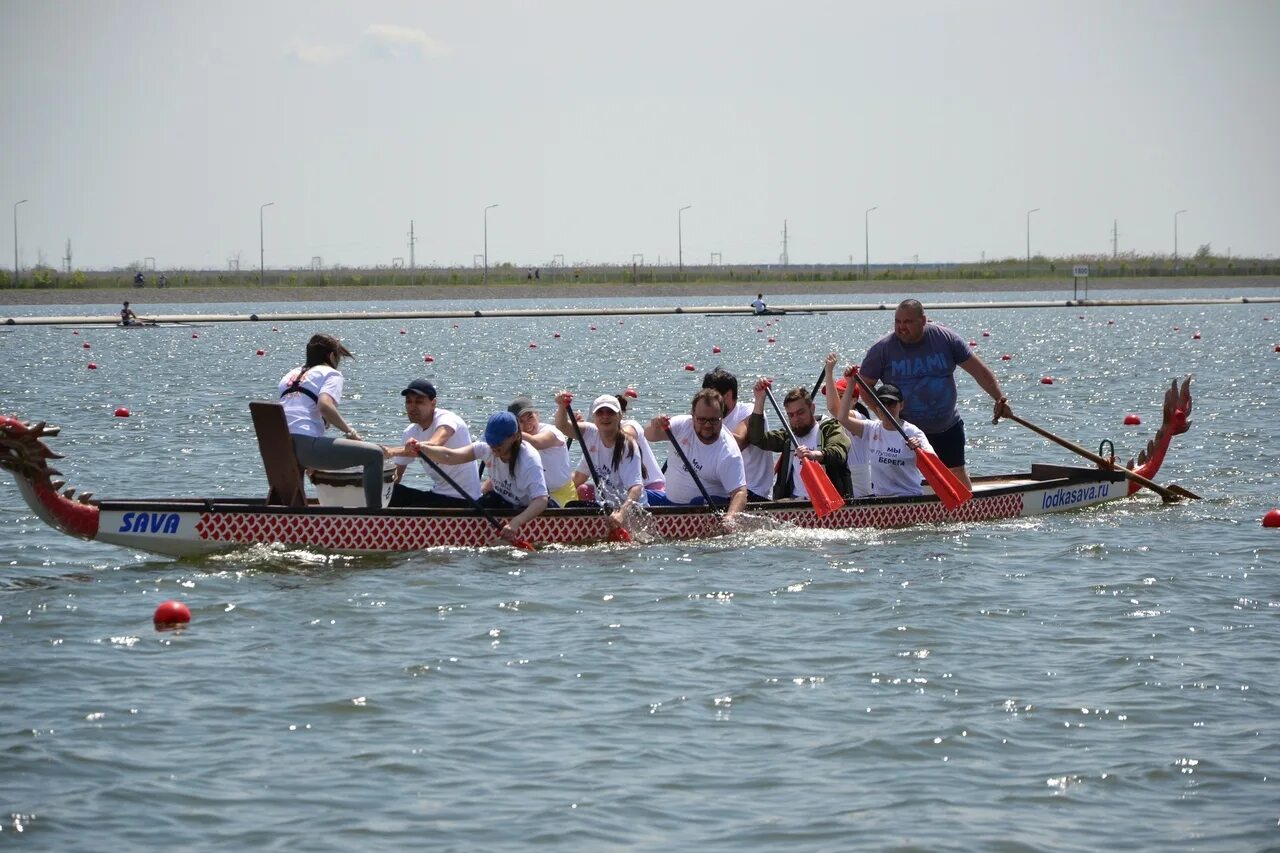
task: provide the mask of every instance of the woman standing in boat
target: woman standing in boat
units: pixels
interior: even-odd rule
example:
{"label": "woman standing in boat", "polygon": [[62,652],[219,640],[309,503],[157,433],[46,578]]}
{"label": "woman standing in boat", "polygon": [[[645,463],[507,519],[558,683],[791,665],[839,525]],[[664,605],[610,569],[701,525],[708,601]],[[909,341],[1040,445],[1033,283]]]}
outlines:
{"label": "woman standing in boat", "polygon": [[[337,469],[363,465],[363,485],[367,508],[382,509],[383,462],[389,451],[376,444],[363,441],[358,432],[349,426],[337,408],[343,391],[343,376],[337,369],[342,357],[354,356],[333,336],[316,334],[307,342],[305,364],[285,374],[278,386],[297,462],[305,468]],[[326,426],[333,426],[343,434],[342,439],[324,436]]]}
{"label": "woman standing in boat", "polygon": [[411,451],[424,453],[434,462],[456,465],[476,460],[486,463],[491,489],[477,502],[482,506],[501,509],[520,509],[519,513],[506,522],[501,532],[504,539],[513,540],[519,537],[520,528],[531,519],[537,517],[550,505],[554,505],[549,498],[541,458],[538,452],[522,440],[522,434],[515,415],[507,410],[490,416],[484,432],[484,440],[461,448],[451,448],[409,441],[406,446]]}

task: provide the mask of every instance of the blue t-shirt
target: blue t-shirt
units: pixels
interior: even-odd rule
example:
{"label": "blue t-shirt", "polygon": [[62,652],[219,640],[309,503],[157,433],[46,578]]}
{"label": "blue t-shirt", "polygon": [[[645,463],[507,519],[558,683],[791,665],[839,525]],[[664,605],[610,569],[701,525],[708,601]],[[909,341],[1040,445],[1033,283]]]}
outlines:
{"label": "blue t-shirt", "polygon": [[956,408],[957,390],[954,378],[955,367],[971,358],[969,347],[959,335],[947,327],[930,322],[925,325],[923,338],[917,344],[906,345],[891,332],[870,347],[860,367],[864,373],[898,386],[904,397],[902,419],[913,423],[926,433],[935,434],[949,429],[961,419]]}

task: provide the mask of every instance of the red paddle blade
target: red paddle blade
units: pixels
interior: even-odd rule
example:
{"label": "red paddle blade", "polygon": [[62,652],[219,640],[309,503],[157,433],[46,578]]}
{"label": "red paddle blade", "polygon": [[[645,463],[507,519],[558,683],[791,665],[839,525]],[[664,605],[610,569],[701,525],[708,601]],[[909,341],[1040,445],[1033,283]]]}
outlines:
{"label": "red paddle blade", "polygon": [[821,518],[844,506],[844,499],[835,488],[824,468],[809,459],[803,459],[800,468],[800,475],[817,516]]}
{"label": "red paddle blade", "polygon": [[946,508],[954,510],[973,497],[971,490],[962,483],[950,469],[943,465],[935,454],[922,450],[916,450],[917,466],[927,482]]}
{"label": "red paddle blade", "polygon": [[632,541],[632,536],[628,530],[621,527],[611,529],[608,535],[609,541],[614,542],[624,543]]}

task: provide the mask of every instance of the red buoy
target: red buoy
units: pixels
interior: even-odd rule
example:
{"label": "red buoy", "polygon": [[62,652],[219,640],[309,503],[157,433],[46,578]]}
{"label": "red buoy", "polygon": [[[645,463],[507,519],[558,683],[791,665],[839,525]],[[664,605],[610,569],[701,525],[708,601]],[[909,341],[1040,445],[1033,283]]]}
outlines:
{"label": "red buoy", "polygon": [[1274,352],[1280,353],[1280,344],[1276,344],[1274,348]]}
{"label": "red buoy", "polygon": [[98,369],[98,365],[96,363],[90,362],[87,365],[87,369],[94,370]]}
{"label": "red buoy", "polygon": [[121,406],[116,408],[114,413],[115,417],[124,418],[130,417],[131,413],[129,409],[125,407]]}
{"label": "red buoy", "polygon": [[1180,330],[1180,326],[1176,325],[1174,325],[1173,328],[1174,331],[1178,331]]}
{"label": "red buoy", "polygon": [[696,370],[696,367],[691,363],[686,363],[683,370],[692,372]]}
{"label": "red buoy", "polygon": [[1114,325],[1116,321],[1112,320],[1108,320],[1108,325]]}
{"label": "red buoy", "polygon": [[273,332],[277,332],[280,330],[276,327],[272,327],[271,330]]}
{"label": "red buoy", "polygon": [[982,337],[990,337],[991,335],[992,334],[988,331],[984,330],[982,333]]}
{"label": "red buoy", "polygon": [[538,344],[535,342],[530,342],[527,348],[534,349],[538,348]]}
{"label": "red buoy", "polygon": [[978,346],[978,342],[975,340],[970,340],[968,345],[972,348]]}
{"label": "red buoy", "polygon": [[424,363],[434,363],[434,356],[427,354],[429,355],[424,355]]}
{"label": "red buoy", "polygon": [[552,337],[557,339],[561,338],[561,333],[557,332],[555,332]]}
{"label": "red buoy", "polygon": [[171,628],[180,625],[189,623],[191,619],[191,614],[187,605],[178,601],[170,600],[161,603],[156,609],[153,616],[153,621],[157,629]]}
{"label": "red buoy", "polygon": [[1054,379],[1049,376],[1045,376],[1040,380],[1041,384],[1048,385],[1054,384]]}
{"label": "red buoy", "polygon": [[633,399],[638,399],[638,393],[635,388],[629,386],[624,392],[624,396]]}
{"label": "red buoy", "polygon": [[257,349],[259,350],[256,350],[256,355],[259,356],[264,356],[265,354],[265,350],[261,349]]}
{"label": "red buoy", "polygon": [[1000,357],[1002,361],[1008,361],[1012,359],[1012,356],[1009,354],[1004,354]]}
{"label": "red buoy", "polygon": [[1127,413],[1123,420],[1124,425],[1141,425],[1141,418],[1135,413]]}
{"label": "red buoy", "polygon": [[399,332],[400,335],[406,335],[407,333],[408,332],[404,329],[401,329]]}
{"label": "red buoy", "polygon": [[776,338],[777,337],[771,336],[767,338],[767,343],[772,343],[776,342]]}
{"label": "red buoy", "polygon": [[717,346],[713,346],[711,352],[714,354],[718,354],[722,352],[722,351],[721,347]]}
{"label": "red buoy", "polygon": [[1198,331],[1192,335],[1192,339],[1195,340],[1200,340],[1201,338],[1201,333]]}
{"label": "red buoy", "polygon": [[92,347],[91,346],[88,342],[84,342],[81,346],[85,349],[89,349]]}
{"label": "red buoy", "polygon": [[73,335],[79,336],[79,331],[77,330],[73,330]]}
{"label": "red buoy", "polygon": [[589,325],[589,330],[593,331],[597,330],[597,326],[595,325]]}
{"label": "red buoy", "polygon": [[764,331],[763,328],[759,327],[757,327],[755,331],[758,333],[762,333]]}
{"label": "red buoy", "polygon": [[452,324],[452,328],[455,329],[459,329],[460,327],[460,325],[455,323],[456,324]]}
{"label": "red buoy", "polygon": [[1280,509],[1271,509],[1263,515],[1262,526],[1269,528],[1280,528]]}
{"label": "red buoy", "polygon": [[194,339],[198,339],[199,335],[195,333],[192,333],[191,337]]}

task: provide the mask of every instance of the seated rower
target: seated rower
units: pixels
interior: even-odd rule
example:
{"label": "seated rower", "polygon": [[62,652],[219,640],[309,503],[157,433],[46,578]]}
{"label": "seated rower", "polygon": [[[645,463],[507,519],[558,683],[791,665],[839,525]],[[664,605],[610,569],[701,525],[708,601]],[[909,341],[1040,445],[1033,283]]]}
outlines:
{"label": "seated rower", "polygon": [[486,425],[483,441],[473,443],[464,448],[450,448],[413,442],[414,449],[420,449],[436,462],[457,465],[479,460],[487,465],[492,488],[478,501],[483,507],[502,509],[520,509],[519,513],[508,521],[501,532],[503,538],[514,541],[525,523],[541,514],[547,507],[556,505],[549,499],[540,455],[524,442],[516,418],[512,413],[504,411],[490,416]]}
{"label": "seated rower", "polygon": [[[455,413],[437,405],[437,390],[429,380],[419,379],[413,381],[401,392],[410,426],[403,433],[402,446],[391,451],[398,461],[389,507],[471,507],[471,500],[480,497],[480,482],[475,462],[440,466],[464,491],[460,493],[443,478],[438,482],[434,471],[417,457],[416,451],[409,449],[411,443],[456,448],[470,447],[471,437],[467,423]],[[402,480],[409,462],[416,459],[433,479],[433,486],[429,491],[403,485]]]}
{"label": "seated rower", "polygon": [[142,322],[130,306],[129,301],[124,301],[123,306],[119,313],[120,315],[120,325],[125,326],[139,325]]}
{"label": "seated rower", "polygon": [[[840,398],[848,386],[852,386],[852,395],[856,401],[859,397],[859,389],[854,378],[858,370],[858,365],[851,365],[845,368],[843,377],[834,380],[834,367],[839,358],[835,353],[827,356],[824,389],[829,414],[838,420]],[[855,499],[869,497],[872,493],[870,472],[865,445],[859,442],[851,444],[848,456],[848,470],[851,490],[849,494]],[[849,414],[868,421],[874,421],[869,412],[862,402],[855,402]],[[852,437],[852,433],[845,427],[846,435]]]}
{"label": "seated rower", "polygon": [[[592,466],[599,478],[601,493],[596,498],[613,509],[608,518],[609,529],[625,527],[631,510],[645,499],[641,473],[641,456],[635,443],[621,428],[621,406],[615,396],[606,394],[597,397],[590,406],[590,421],[577,425],[582,434],[583,459],[573,473],[572,480],[575,489],[588,481]],[[573,430],[568,409],[573,397],[567,390],[556,394],[556,423],[562,429]]]}
{"label": "seated rower", "polygon": [[849,440],[839,422],[833,418],[815,419],[815,406],[804,387],[793,388],[785,395],[782,405],[791,430],[800,446],[794,455],[790,435],[785,427],[766,432],[764,414],[765,393],[772,385],[771,379],[761,378],[754,386],[754,405],[748,421],[748,439],[753,446],[781,454],[772,493],[774,500],[809,497],[805,484],[799,474],[802,459],[808,459],[822,464],[839,495],[849,494],[848,458]]}
{"label": "seated rower", "polygon": [[[884,406],[883,410],[874,400],[867,400],[867,404],[879,419],[875,421],[867,420],[851,415],[854,382],[850,382],[841,397],[838,418],[853,436],[853,446],[862,445],[865,449],[871,470],[872,494],[877,497],[919,496],[923,494],[922,479],[916,460],[915,450],[933,451],[923,432],[914,425],[901,419],[903,400],[900,390],[892,384],[882,383],[874,392]],[[890,414],[897,417],[908,437],[906,443],[894,427]]]}
{"label": "seated rower", "polygon": [[508,411],[515,415],[520,426],[524,442],[538,451],[542,461],[549,495],[562,507],[576,498],[576,490],[572,481],[572,467],[569,456],[567,438],[569,434],[556,425],[542,424],[533,401],[530,397],[521,394],[508,407]]}
{"label": "seated rower", "polygon": [[764,302],[762,293],[758,293],[756,299],[751,304],[754,314],[759,315],[763,315],[768,313],[768,310],[765,302]]}
{"label": "seated rower", "polygon": [[734,437],[723,426],[725,407],[721,394],[713,389],[702,389],[693,398],[690,415],[671,417],[660,413],[645,427],[645,436],[650,441],[665,441],[672,437],[697,472],[691,472],[678,454],[668,460],[666,495],[649,493],[650,505],[692,505],[705,503],[699,483],[704,487],[714,504],[728,506],[722,521],[727,530],[733,530],[747,501],[747,488],[741,452]]}
{"label": "seated rower", "polygon": [[620,427],[636,444],[641,457],[641,473],[646,494],[653,492],[665,493],[666,483],[663,467],[658,463],[649,442],[645,437],[643,424],[636,420],[625,417],[629,405],[627,395],[623,393],[614,395],[620,406]]}

